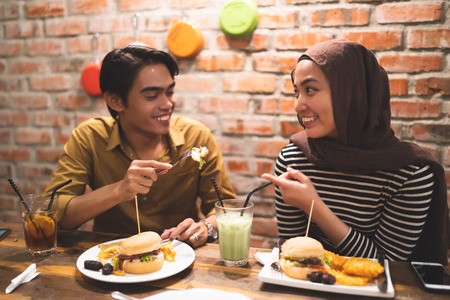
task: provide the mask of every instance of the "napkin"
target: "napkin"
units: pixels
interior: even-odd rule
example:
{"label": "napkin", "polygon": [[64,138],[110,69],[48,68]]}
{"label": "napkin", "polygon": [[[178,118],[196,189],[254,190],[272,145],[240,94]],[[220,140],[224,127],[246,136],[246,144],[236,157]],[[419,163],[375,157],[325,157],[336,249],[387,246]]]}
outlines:
{"label": "napkin", "polygon": [[273,248],[273,249],[271,253],[265,252],[257,252],[255,255],[256,260],[263,265],[270,264],[278,259],[278,251],[279,251],[277,247]]}
{"label": "napkin", "polygon": [[38,275],[39,275],[39,272],[36,272],[36,264],[32,264],[22,273],[13,279],[11,280],[11,284],[7,287],[5,293],[8,294],[10,293],[21,284],[26,283],[30,281]]}

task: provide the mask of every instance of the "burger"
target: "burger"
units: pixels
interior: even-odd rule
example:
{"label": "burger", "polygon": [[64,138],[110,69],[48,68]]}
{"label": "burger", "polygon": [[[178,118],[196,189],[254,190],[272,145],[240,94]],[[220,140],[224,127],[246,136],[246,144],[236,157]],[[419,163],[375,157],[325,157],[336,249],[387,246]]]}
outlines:
{"label": "burger", "polygon": [[313,238],[305,237],[295,237],[297,238],[292,238],[283,243],[281,247],[281,255],[280,264],[284,273],[290,277],[297,279],[306,280],[308,274],[314,271],[318,271],[323,270],[325,266],[323,258],[324,254],[324,249],[321,243]]}
{"label": "burger", "polygon": [[151,231],[143,232],[128,238],[122,242],[118,250],[119,254],[118,259],[122,270],[127,273],[138,274],[148,273],[156,271],[162,268],[164,260],[164,256],[160,249],[161,245],[161,239],[159,234]]}

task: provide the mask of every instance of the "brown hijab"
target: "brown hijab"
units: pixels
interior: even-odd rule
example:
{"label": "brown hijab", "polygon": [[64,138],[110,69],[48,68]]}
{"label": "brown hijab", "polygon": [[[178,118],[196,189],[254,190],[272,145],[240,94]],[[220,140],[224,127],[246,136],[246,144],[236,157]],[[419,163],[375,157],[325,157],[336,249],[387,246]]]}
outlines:
{"label": "brown hijab", "polygon": [[411,259],[422,261],[433,261],[447,264],[448,233],[448,213],[447,196],[444,169],[431,155],[416,144],[398,141],[390,127],[390,101],[389,82],[386,72],[378,63],[373,53],[358,43],[344,40],[333,40],[318,44],[309,49],[298,59],[310,59],[317,63],[328,79],[332,95],[334,119],[341,139],[336,141],[326,137],[314,139],[307,137],[304,131],[293,135],[290,140],[303,151],[310,161],[319,166],[332,168],[344,172],[359,174],[366,174],[378,170],[396,170],[410,164],[426,163],[430,165],[434,173],[435,181],[433,197],[426,224]]}

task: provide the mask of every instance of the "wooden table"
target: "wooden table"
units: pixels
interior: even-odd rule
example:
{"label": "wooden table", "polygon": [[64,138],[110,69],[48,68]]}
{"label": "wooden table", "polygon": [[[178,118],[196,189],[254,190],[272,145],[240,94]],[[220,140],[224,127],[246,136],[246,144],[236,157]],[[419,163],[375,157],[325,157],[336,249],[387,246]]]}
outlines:
{"label": "wooden table", "polygon": [[[83,231],[61,232],[58,237],[58,248],[56,253],[46,257],[31,257],[26,250],[22,225],[18,224],[2,223],[0,227],[10,227],[13,231],[7,238],[0,242],[0,299],[101,299],[112,299],[111,292],[117,290],[136,297],[141,298],[169,290],[182,290],[192,288],[211,288],[240,293],[254,299],[360,299],[358,297],[299,289],[264,283],[258,281],[257,276],[262,267],[254,258],[256,251],[269,252],[269,249],[263,249],[251,248],[249,265],[241,268],[231,268],[220,265],[218,261],[219,249],[217,244],[207,244],[195,250],[196,257],[194,263],[185,270],[169,278],[144,283],[122,284],[107,283],[94,280],[82,275],[76,267],[76,259],[86,250],[95,245],[122,237],[117,235]],[[390,267],[391,275],[395,290],[395,299],[449,299],[449,295],[428,293],[423,289],[407,263],[391,262]],[[40,275],[31,281],[16,288],[11,294],[5,295],[5,289],[10,284],[11,280],[25,270],[32,263],[36,263]]]}

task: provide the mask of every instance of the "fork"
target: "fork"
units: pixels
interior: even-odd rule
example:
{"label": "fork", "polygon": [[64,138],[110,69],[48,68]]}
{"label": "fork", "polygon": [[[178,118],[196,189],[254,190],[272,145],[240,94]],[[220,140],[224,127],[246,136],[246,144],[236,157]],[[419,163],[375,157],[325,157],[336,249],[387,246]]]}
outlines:
{"label": "fork", "polygon": [[285,241],[285,239],[283,238],[279,238],[277,242],[278,253],[278,257],[276,261],[274,261],[271,265],[271,269],[277,272],[282,272],[281,266],[280,263],[281,250],[281,246]]}
{"label": "fork", "polygon": [[[173,165],[172,163],[172,168],[176,166],[179,162],[188,157],[192,156],[192,151],[188,151],[186,152],[180,157],[178,161],[176,161]],[[165,170],[161,170],[156,172],[158,174],[162,172],[163,171]]]}

